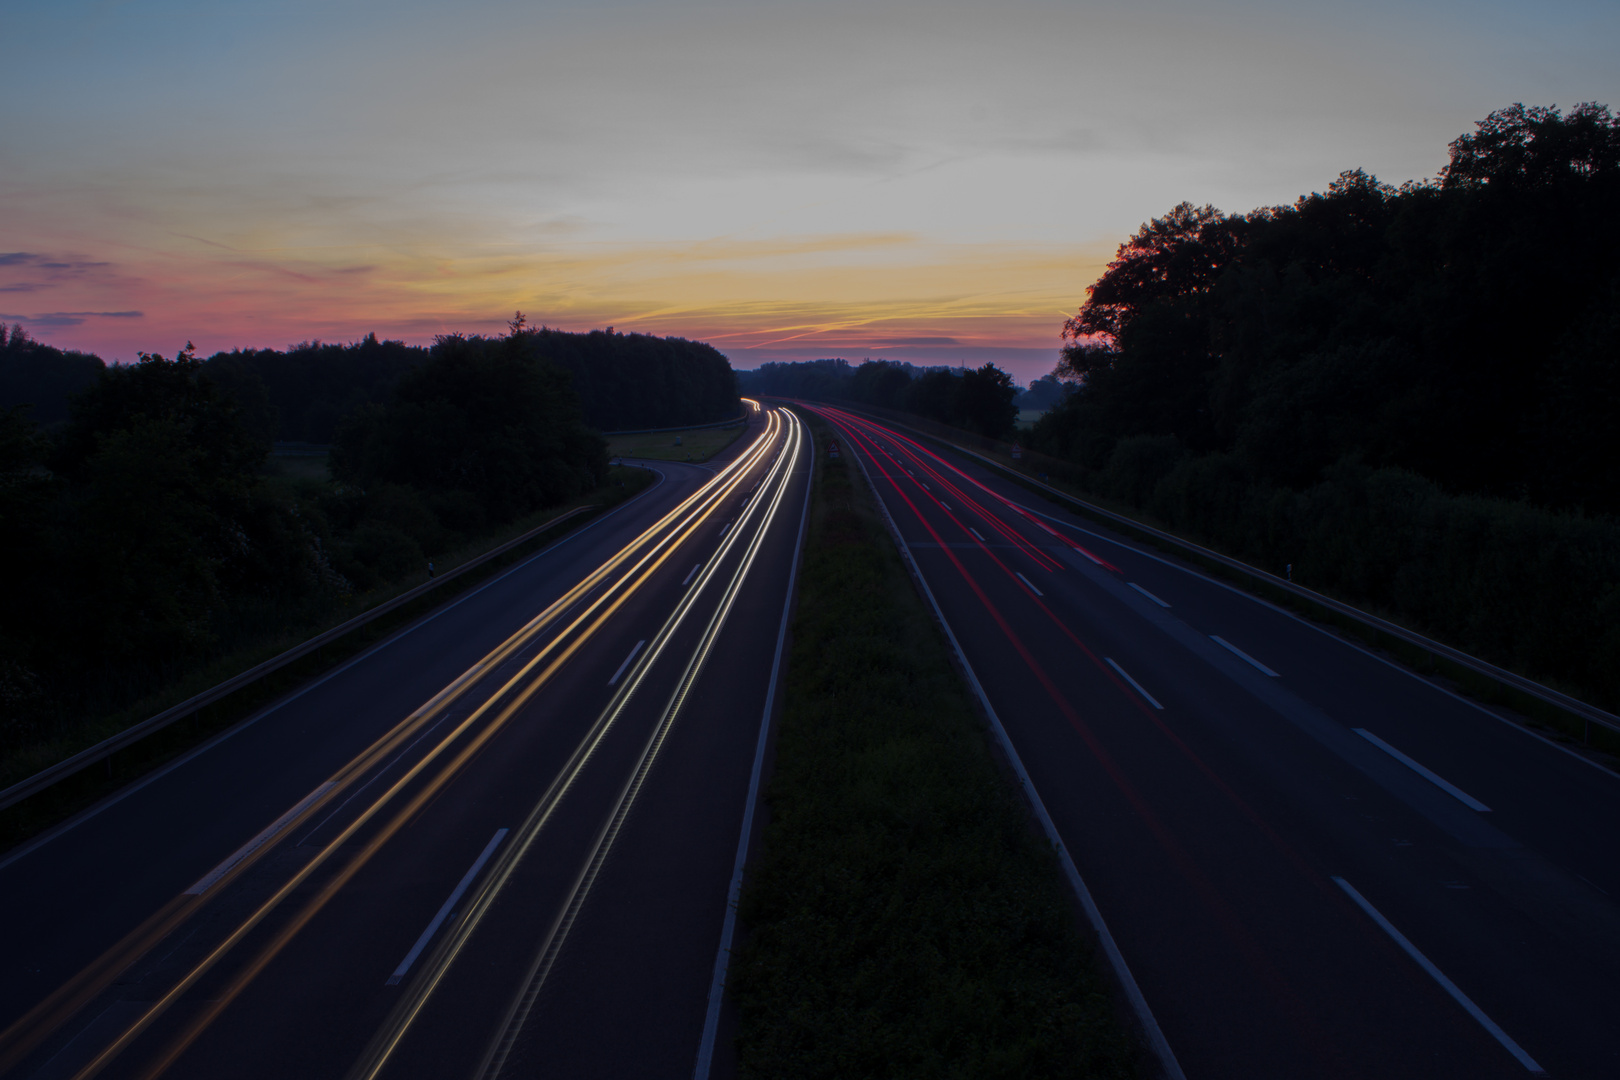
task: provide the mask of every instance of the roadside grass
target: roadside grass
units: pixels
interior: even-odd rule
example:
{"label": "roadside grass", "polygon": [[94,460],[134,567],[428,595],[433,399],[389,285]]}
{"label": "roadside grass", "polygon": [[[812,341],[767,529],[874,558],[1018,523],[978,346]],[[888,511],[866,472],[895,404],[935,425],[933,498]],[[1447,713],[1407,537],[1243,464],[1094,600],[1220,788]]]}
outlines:
{"label": "roadside grass", "polygon": [[1122,1024],[1055,854],[1037,829],[1009,771],[1003,768],[946,646],[849,464],[820,458],[772,774],[766,796],[769,818],[739,909],[745,937],[732,962],[729,988],[739,1008],[738,1065],[743,1077],[1122,1077],[1139,1075],[1139,1049]]}
{"label": "roadside grass", "polygon": [[[703,428],[643,434],[607,436],[610,456],[677,461],[705,462],[735,441],[748,428],[745,423],[728,428]],[[681,446],[674,445],[677,438],[681,439]]]}
{"label": "roadside grass", "polygon": [[[440,573],[448,573],[481,555],[580,506],[593,504],[599,509],[540,533],[523,544],[213,703],[35,795],[0,811],[0,852],[16,846],[237,723],[303,683],[327,671],[552,542],[649,486],[654,477],[642,468],[613,467],[607,485],[570,502],[528,515],[436,559]],[[0,788],[14,784],[422,584],[423,579],[413,575],[331,606],[307,622],[235,635],[242,644],[186,671],[161,689],[124,708],[88,716],[43,738],[6,745],[0,759]]]}

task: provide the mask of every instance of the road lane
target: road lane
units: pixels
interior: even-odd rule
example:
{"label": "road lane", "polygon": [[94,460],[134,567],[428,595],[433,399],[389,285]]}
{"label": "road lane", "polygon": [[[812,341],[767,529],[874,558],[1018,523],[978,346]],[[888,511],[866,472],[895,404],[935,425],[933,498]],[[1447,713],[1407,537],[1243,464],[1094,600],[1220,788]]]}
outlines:
{"label": "road lane", "polygon": [[[1614,1075],[1620,1068],[1602,1018],[1620,1004],[1612,976],[1620,919],[1605,890],[1613,883],[1620,780],[1332,634],[1042,502],[980,467],[849,413],[820,406],[865,464],[1006,728],[1188,1075],[1528,1076],[1529,1068],[1336,883],[1345,880],[1536,1063],[1554,1075]],[[1360,735],[1357,727],[1374,733],[1490,810],[1478,812]]]}
{"label": "road lane", "polygon": [[[507,882],[404,1034],[409,1053],[385,1061],[384,1075],[466,1073],[476,1063],[529,958],[539,912],[554,910],[620,784],[689,660],[683,654],[733,578],[740,580],[731,611],[666,739],[671,761],[705,736],[720,742],[706,757],[708,811],[687,815],[692,789],[669,788],[669,769],[656,762],[624,823],[627,840],[653,825],[697,854],[663,895],[680,902],[666,935],[699,962],[675,967],[689,985],[686,996],[661,994],[641,1025],[661,1032],[659,1061],[694,1057],[742,807],[737,783],[746,785],[752,733],[768,669],[739,659],[762,634],[750,625],[773,597],[779,615],[787,572],[780,539],[795,532],[804,473],[794,422],[761,415],[757,458],[726,482],[727,488],[592,637],[587,627],[529,641],[481,680],[490,687],[547,649],[576,650],[526,702],[532,672],[480,715],[482,688],[429,718],[400,745],[400,761],[380,762],[219,889],[220,894],[20,1064],[28,1076],[99,1013],[127,1018],[129,1003],[158,1001],[191,971],[198,980],[109,1061],[101,1075],[344,1075],[433,959],[436,945],[425,947],[405,979],[387,981],[493,834],[509,831],[456,907],[467,910],[517,846],[515,835],[559,765],[575,753],[578,767],[521,859],[504,868]],[[143,893],[121,895],[100,944],[200,877],[274,818],[315,786],[339,763],[365,746],[568,588],[633,532],[695,491],[711,470],[660,464],[666,475],[684,480],[604,539],[507,590],[485,588],[495,602],[459,621],[442,614],[364,663],[286,707],[107,813],[7,868],[43,911],[50,889],[69,885],[127,844],[168,867]],[[616,946],[588,931],[598,900],[609,909],[642,877],[619,853],[630,845],[608,849],[601,883],[584,903],[580,935],[569,935],[556,972],[589,985]],[[197,810],[209,799],[240,822],[211,844]],[[252,926],[244,921],[297,874],[310,877]],[[662,645],[652,632],[685,602],[690,616]],[[418,775],[423,755],[463,725],[467,733]],[[209,967],[207,959],[234,926],[244,929],[239,946]],[[391,784],[399,796],[370,819],[357,818]],[[616,688],[608,683],[637,641],[647,641]],[[448,912],[436,937],[447,941],[466,912]],[[55,928],[64,942],[80,932],[70,913]],[[346,830],[353,834],[324,864],[316,861]],[[742,556],[756,539],[763,545],[741,577]],[[156,827],[152,820],[168,807],[189,808]],[[562,613],[569,618],[595,600],[586,595]],[[616,702],[620,713],[604,727],[601,715]],[[589,753],[576,756],[593,731],[600,736]],[[34,1003],[19,991],[14,1016]],[[790,509],[768,517],[772,499]],[[454,753],[466,759],[442,771]]]}

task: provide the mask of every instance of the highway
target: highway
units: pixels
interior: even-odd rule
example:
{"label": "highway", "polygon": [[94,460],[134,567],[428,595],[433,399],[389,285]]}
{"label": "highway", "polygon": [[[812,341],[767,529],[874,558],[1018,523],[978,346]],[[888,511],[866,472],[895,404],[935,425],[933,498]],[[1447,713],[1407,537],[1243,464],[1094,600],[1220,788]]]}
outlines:
{"label": "highway", "polygon": [[1163,1035],[1165,1073],[1190,1077],[1620,1077],[1620,1051],[1611,1028],[1620,1008],[1620,777],[1357,644],[1055,506],[990,469],[849,411],[813,404],[873,483],[1031,789],[1116,950],[1122,987],[1139,993],[1139,1015]]}
{"label": "highway", "polygon": [[0,1075],[43,1078],[200,1077],[691,1076],[706,1022],[743,827],[756,781],[805,508],[811,450],[794,415],[758,407],[747,433],[709,467],[658,461],[653,488],[421,619],[219,738],[36,842],[0,856]]}

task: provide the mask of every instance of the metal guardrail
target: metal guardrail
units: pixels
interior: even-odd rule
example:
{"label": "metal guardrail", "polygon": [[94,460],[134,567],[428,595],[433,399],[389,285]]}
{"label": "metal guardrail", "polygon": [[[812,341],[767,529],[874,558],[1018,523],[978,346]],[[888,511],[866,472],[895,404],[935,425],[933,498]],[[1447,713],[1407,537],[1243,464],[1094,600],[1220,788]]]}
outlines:
{"label": "metal guardrail", "polygon": [[578,515],[597,508],[594,504],[577,508],[548,521],[464,563],[250,669],[0,791],[0,810],[46,789],[89,766],[260,679],[360,627],[416,599],[447,582]]}
{"label": "metal guardrail", "polygon": [[1325,595],[1303,587],[1281,577],[1067,493],[992,458],[940,436],[882,416],[868,407],[839,402],[836,406],[855,413],[863,413],[971,457],[1049,495],[1078,507],[1090,516],[1101,518],[1218,564],[1397,639],[1555,707],[1583,721],[1585,738],[1589,744],[1592,723],[1620,734],[1620,717],[1600,708]]}

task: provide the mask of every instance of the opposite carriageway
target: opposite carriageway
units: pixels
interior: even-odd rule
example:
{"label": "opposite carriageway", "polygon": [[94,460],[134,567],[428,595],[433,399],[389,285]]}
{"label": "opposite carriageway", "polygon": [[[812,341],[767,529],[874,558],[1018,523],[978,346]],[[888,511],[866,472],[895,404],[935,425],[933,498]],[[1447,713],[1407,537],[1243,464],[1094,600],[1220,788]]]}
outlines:
{"label": "opposite carriageway", "polygon": [[1620,954],[1614,829],[1581,827],[1620,815],[1620,780],[1367,651],[1180,564],[1028,498],[1027,492],[973,464],[850,412],[816,405],[867,471],[924,582],[1088,890],[1176,1063],[1188,1075],[1606,1075],[1618,1068],[1602,1020],[1620,1003],[1607,972]]}

